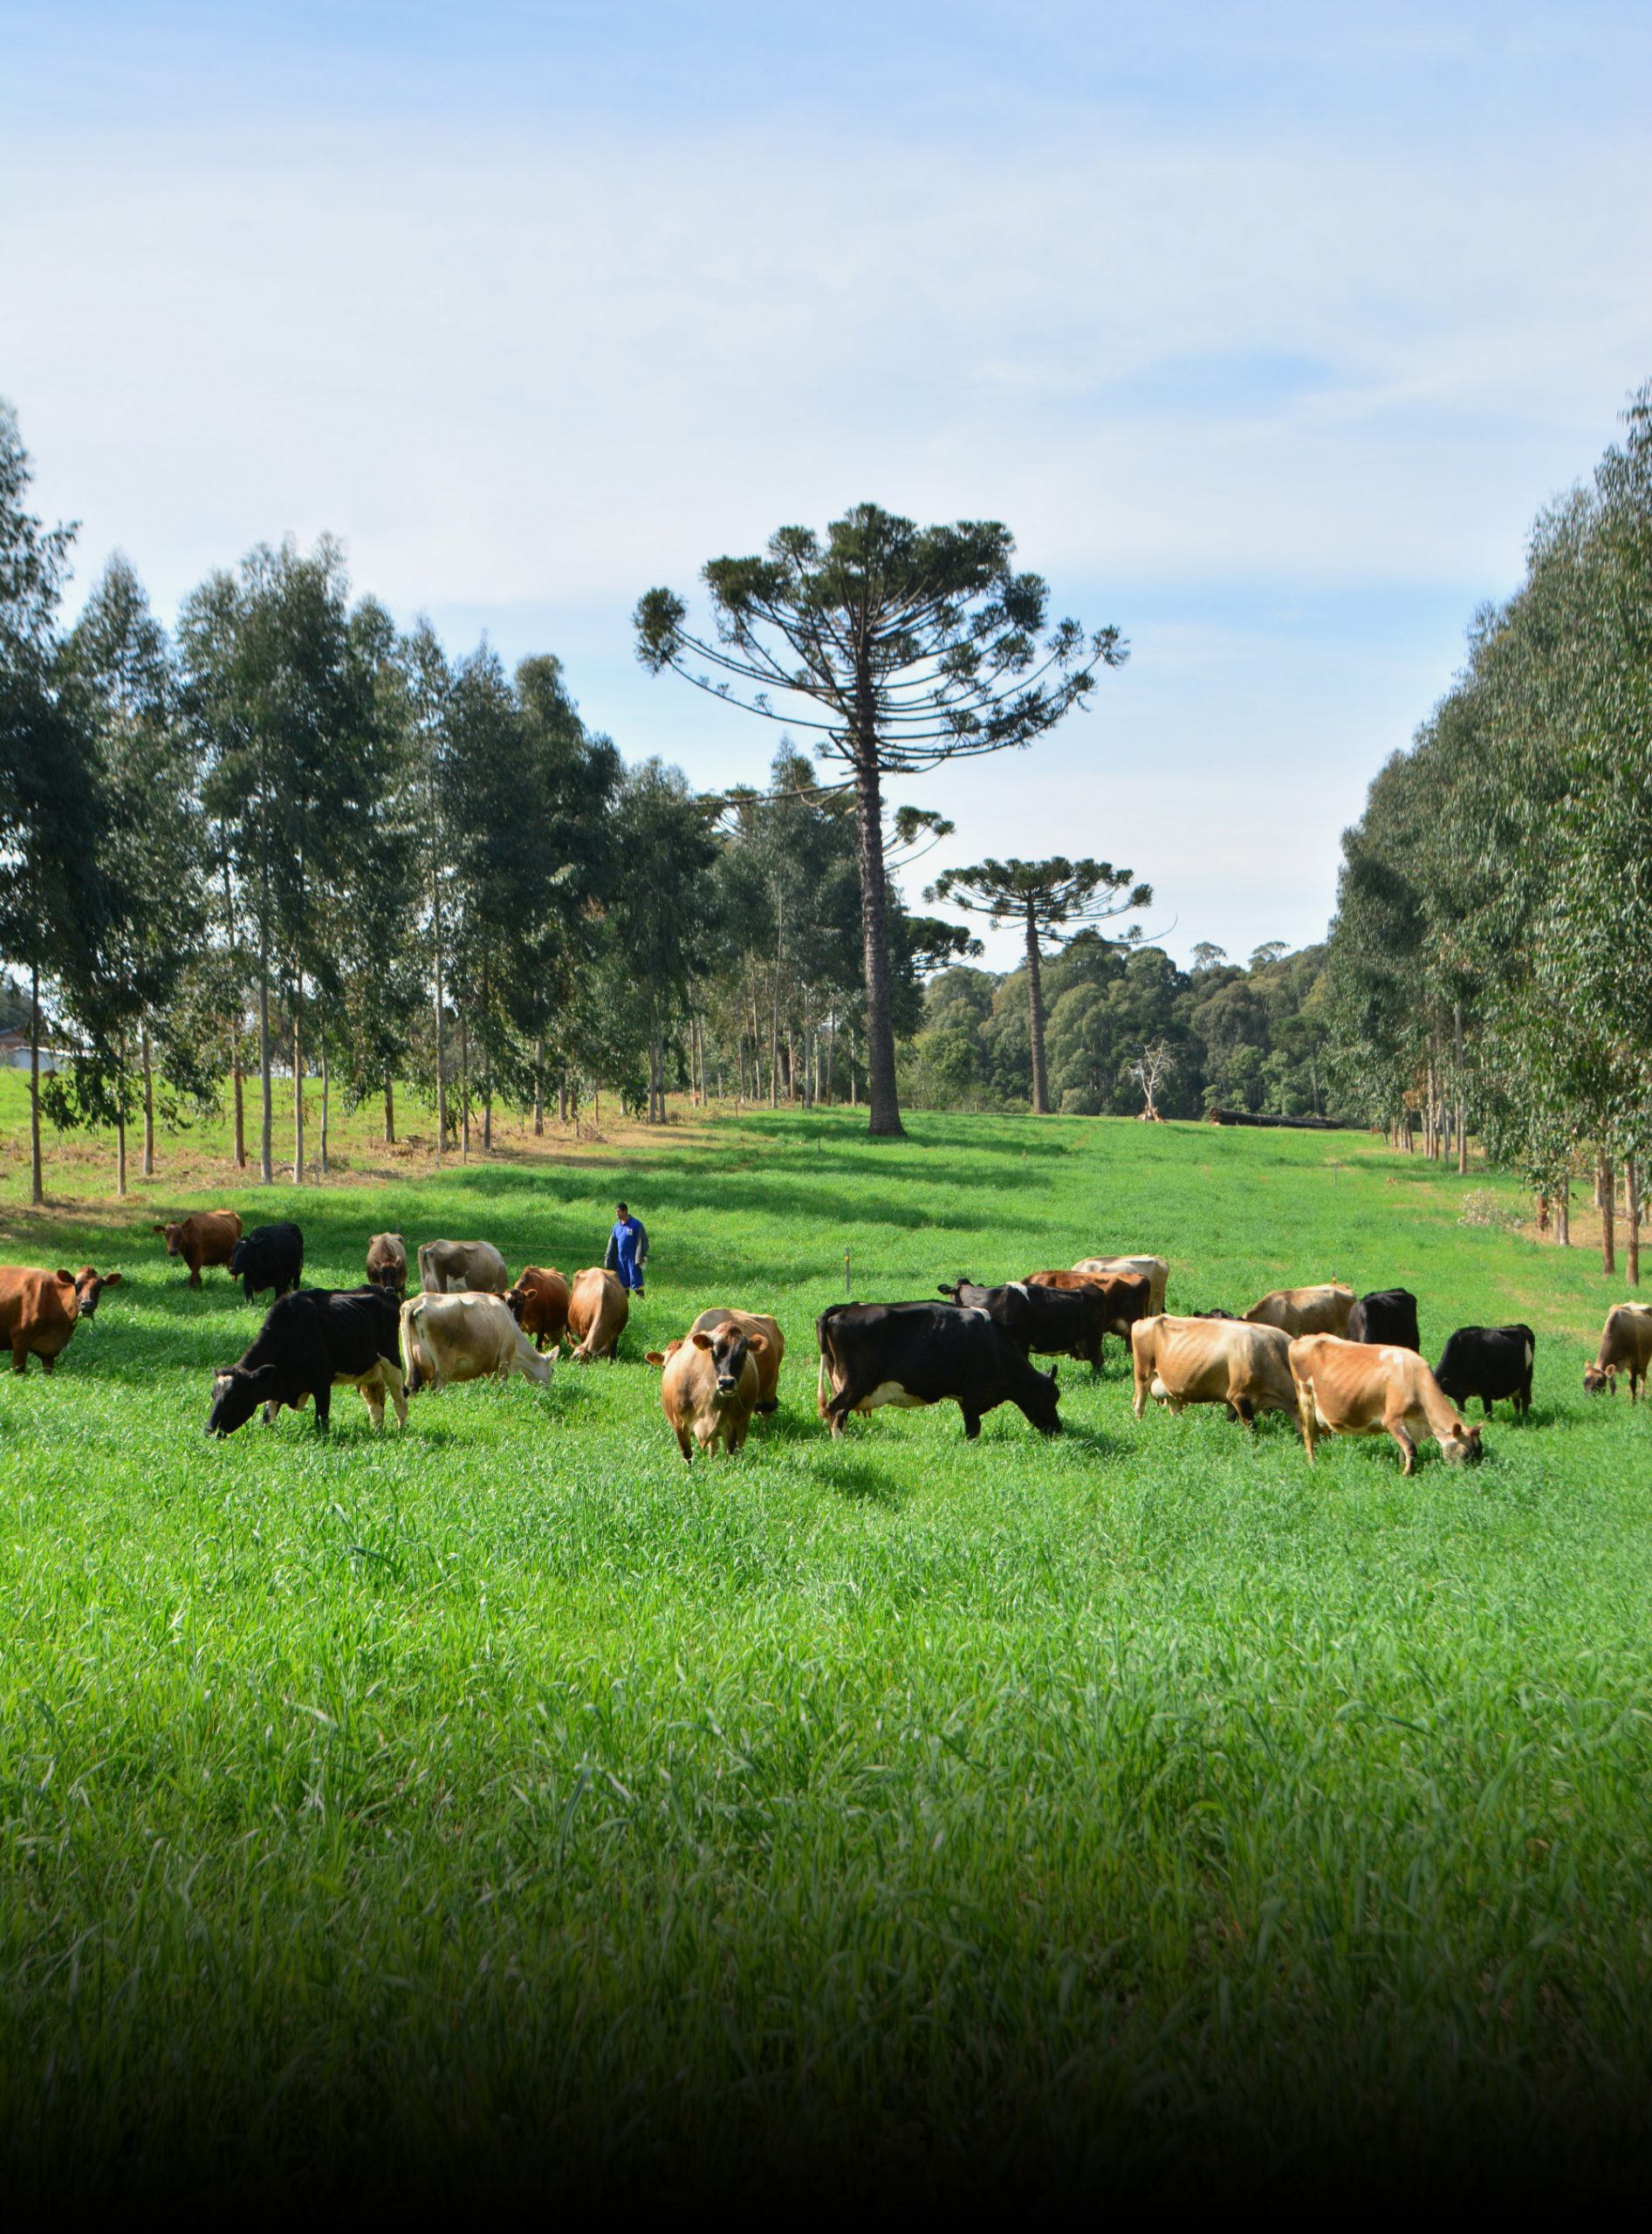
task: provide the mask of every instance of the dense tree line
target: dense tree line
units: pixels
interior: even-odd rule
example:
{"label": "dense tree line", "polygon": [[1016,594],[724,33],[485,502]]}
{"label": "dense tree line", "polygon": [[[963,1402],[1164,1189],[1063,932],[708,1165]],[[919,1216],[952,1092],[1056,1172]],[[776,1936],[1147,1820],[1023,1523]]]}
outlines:
{"label": "dense tree line", "polygon": [[1591,480],[1541,514],[1531,535],[1525,579],[1512,599],[1475,617],[1463,674],[1415,738],[1376,778],[1360,823],[1348,833],[1326,979],[1338,1088],[1367,1115],[1444,1155],[1477,1130],[1493,1155],[1525,1173],[1564,1239],[1575,1185],[1589,1183],[1602,1210],[1604,1264],[1614,1268],[1617,1207],[1626,1214],[1630,1278],[1637,1278],[1641,1171],[1652,1134],[1652,1001],[1643,963],[1652,923],[1652,388],[1628,410],[1624,440],[1608,449]]}

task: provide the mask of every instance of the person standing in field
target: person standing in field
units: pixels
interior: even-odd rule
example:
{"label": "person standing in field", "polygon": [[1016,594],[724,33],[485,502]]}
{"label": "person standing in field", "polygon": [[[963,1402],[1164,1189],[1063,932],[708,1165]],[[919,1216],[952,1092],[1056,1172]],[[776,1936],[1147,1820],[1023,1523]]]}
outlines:
{"label": "person standing in field", "polygon": [[641,1297],[644,1292],[644,1277],[649,1239],[642,1222],[630,1215],[627,1203],[622,1200],[616,1204],[617,1219],[610,1236],[604,1261],[604,1269],[615,1272],[625,1288]]}

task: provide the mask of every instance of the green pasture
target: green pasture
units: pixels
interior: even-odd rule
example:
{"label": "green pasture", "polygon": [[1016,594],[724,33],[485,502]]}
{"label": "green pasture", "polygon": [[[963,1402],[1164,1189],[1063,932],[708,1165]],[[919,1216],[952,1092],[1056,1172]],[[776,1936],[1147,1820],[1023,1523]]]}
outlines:
{"label": "green pasture", "polygon": [[[832,1111],[676,1128],[659,1150],[210,1198],[304,1223],[311,1284],[354,1284],[371,1230],[494,1239],[513,1265],[597,1262],[619,1190],[651,1229],[650,1286],[614,1366],[415,1399],[406,1434],[376,1437],[347,1390],[324,1443],[304,1415],[208,1443],[208,1380],[260,1323],[218,1272],[194,1294],[147,1232],[162,1191],[31,1219],[7,1179],[6,1252],[14,1262],[120,1264],[125,1278],[55,1372],[0,1385],[0,2150],[24,2192],[237,2188],[256,2169],[268,2196],[645,2183],[1085,2183],[1429,2169],[1463,2182],[1540,2167],[1585,2180],[1639,2149],[1652,2100],[1652,1415],[1580,1390],[1611,1287],[1592,1258],[1457,1223],[1466,1182],[1367,1140],[1088,1121],[918,1117],[908,1142],[871,1147],[857,1114]],[[873,1300],[1141,1248],[1169,1258],[1171,1307],[1242,1306],[1268,1286],[1327,1277],[1416,1289],[1429,1353],[1462,1322],[1529,1319],[1540,1338],[1531,1422],[1498,1415],[1477,1473],[1446,1468],[1431,1444],[1410,1482],[1387,1440],[1329,1446],[1312,1471],[1283,1418],[1249,1438],[1215,1411],[1134,1422],[1118,1346],[1101,1380],[1063,1364],[1065,1436],[1046,1445],[1007,1407],[967,1446],[956,1408],[874,1415],[833,1446],[814,1417],[814,1316],[845,1289]],[[736,1462],[682,1464],[641,1354],[720,1301],[775,1312],[788,1339],[780,1413]]]}

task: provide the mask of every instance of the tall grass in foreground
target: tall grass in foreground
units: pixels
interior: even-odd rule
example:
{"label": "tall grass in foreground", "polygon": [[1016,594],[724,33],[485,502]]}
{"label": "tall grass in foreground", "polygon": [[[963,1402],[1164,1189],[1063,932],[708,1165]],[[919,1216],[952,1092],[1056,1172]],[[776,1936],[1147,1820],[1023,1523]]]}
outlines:
{"label": "tall grass in foreground", "polygon": [[[655,1237],[650,1286],[618,1365],[416,1401],[407,1435],[376,1440],[346,1391],[326,1445],[298,1419],[206,1443],[207,1377],[259,1323],[217,1274],[199,1296],[110,1205],[33,1228],[40,1262],[120,1256],[127,1277],[56,1373],[0,1387],[0,2150],[25,2190],[237,2186],[256,2166],[270,2194],[680,2179],[1107,2180],[1432,2168],[1463,2178],[1622,2165],[1652,2109],[1649,1420],[1578,1388],[1607,1296],[1590,1265],[1456,1220],[1465,1184],[1365,1142],[1080,1122],[920,1119],[914,1141],[873,1149],[846,1116],[753,1120],[626,1163],[622,1186]],[[1331,1446],[1311,1472],[1285,1421],[1250,1441],[1215,1414],[1133,1421],[1117,1349],[1101,1381],[1062,1367],[1066,1436],[1046,1446],[1006,1409],[966,1449],[955,1410],[875,1416],[833,1447],[813,1418],[813,1315],[841,1292],[844,1249],[865,1299],[1151,1244],[1171,1257],[1171,1305],[1242,1305],[1281,1279],[1415,1286],[1430,1352],[1463,1320],[1529,1318],[1541,1340],[1532,1422],[1495,1422],[1477,1475],[1427,1462],[1405,1483],[1388,1444]],[[354,1279],[369,1230],[488,1235],[516,1264],[598,1257],[614,1171],[515,1163],[397,1188],[235,1197],[248,1212],[302,1217],[313,1281]],[[736,1464],[682,1466],[640,1352],[720,1299],[777,1311],[790,1342],[779,1417]]]}

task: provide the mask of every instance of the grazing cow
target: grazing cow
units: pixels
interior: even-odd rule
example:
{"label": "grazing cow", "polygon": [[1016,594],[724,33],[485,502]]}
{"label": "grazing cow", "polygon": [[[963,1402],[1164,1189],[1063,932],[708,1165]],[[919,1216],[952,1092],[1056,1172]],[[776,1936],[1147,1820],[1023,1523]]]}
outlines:
{"label": "grazing cow", "polygon": [[1346,1339],[1361,1344],[1388,1344],[1416,1351],[1421,1349],[1416,1298],[1410,1291],[1397,1289],[1369,1292],[1354,1302],[1347,1318]]}
{"label": "grazing cow", "polygon": [[915,1300],[891,1305],[835,1305],[816,1321],[820,1356],[817,1407],[837,1438],[850,1412],[868,1412],[888,1403],[908,1409],[950,1400],[960,1405],[968,1439],[978,1437],[982,1415],[1006,1401],[1014,1402],[1032,1424],[1048,1436],[1060,1432],[1055,1374],[1040,1374],[984,1311]]}
{"label": "grazing cow", "polygon": [[732,1323],[747,1336],[749,1344],[754,1336],[762,1335],[762,1347],[753,1349],[757,1371],[758,1390],[755,1409],[764,1415],[772,1415],[778,1408],[778,1383],[785,1348],[785,1339],[777,1321],[771,1316],[747,1312],[726,1307],[714,1307],[699,1313],[689,1329],[690,1335],[713,1332],[723,1323]]}
{"label": "grazing cow", "polygon": [[949,1285],[943,1284],[938,1292],[961,1308],[983,1310],[1023,1353],[1067,1355],[1088,1363],[1093,1372],[1099,1371],[1106,1323],[1105,1300],[1096,1287],[1066,1292],[1025,1282],[985,1287],[962,1278]]}
{"label": "grazing cow", "polygon": [[1140,1256],[1107,1257],[1094,1257],[1080,1261],[1072,1268],[1077,1272],[1092,1276],[1136,1274],[1145,1277],[1150,1284],[1149,1316],[1164,1312],[1169,1269],[1167,1262],[1159,1257]]}
{"label": "grazing cow", "polygon": [[278,1222],[258,1226],[237,1239],[229,1260],[229,1273],[243,1281],[244,1299],[250,1305],[263,1291],[273,1289],[278,1299],[300,1286],[305,1245],[300,1228],[292,1222]]}
{"label": "grazing cow", "polygon": [[1143,1319],[1134,1327],[1131,1338],[1134,1374],[1133,1410],[1139,1420],[1144,1415],[1148,1395],[1177,1415],[1189,1404],[1225,1404],[1230,1415],[1251,1429],[1258,1412],[1272,1409],[1294,1415],[1299,1406],[1290,1368],[1288,1338],[1277,1328],[1210,1317],[1159,1315]]}
{"label": "grazing cow", "polygon": [[336,1385],[359,1386],[375,1428],[382,1425],[385,1391],[387,1388],[400,1423],[405,1425],[407,1408],[396,1344],[397,1318],[394,1299],[379,1288],[366,1286],[354,1291],[298,1290],[271,1305],[259,1333],[237,1363],[216,1374],[207,1433],[223,1437],[238,1429],[261,1404],[268,1423],[284,1405],[297,1408],[313,1397],[319,1435],[329,1429],[332,1391]]}
{"label": "grazing cow", "polygon": [[1361,1436],[1388,1432],[1402,1449],[1404,1476],[1415,1471],[1417,1441],[1433,1436],[1447,1461],[1476,1463],[1483,1456],[1480,1427],[1468,1427],[1440,1388],[1430,1368],[1417,1353],[1398,1347],[1357,1344],[1329,1333],[1313,1333],[1292,1340],[1288,1352],[1305,1444],[1311,1463],[1319,1433]]}
{"label": "grazing cow", "polygon": [[1434,1374],[1447,1399],[1462,1408],[1477,1396],[1488,1417],[1497,1399],[1511,1399],[1518,1415],[1530,1410],[1536,1335],[1529,1326],[1518,1323],[1496,1328],[1472,1326],[1458,1329],[1450,1336]]}
{"label": "grazing cow", "polygon": [[121,1283],[119,1271],[100,1276],[88,1264],[77,1272],[21,1267],[0,1267],[0,1345],[10,1348],[14,1372],[24,1374],[30,1355],[39,1357],[43,1371],[50,1374],[80,1320],[93,1321],[103,1289]]}
{"label": "grazing cow", "polygon": [[613,1363],[616,1356],[618,1341],[628,1320],[628,1295],[616,1275],[599,1266],[577,1271],[571,1287],[567,1326],[572,1357],[581,1363],[602,1359]]}
{"label": "grazing cow", "polygon": [[203,1267],[228,1266],[243,1227],[239,1213],[220,1210],[192,1213],[176,1223],[155,1223],[152,1230],[165,1237],[167,1256],[183,1259],[189,1269],[189,1286],[201,1287],[200,1273]]}
{"label": "grazing cow", "polygon": [[1652,1307],[1626,1302],[1610,1309],[1604,1324],[1596,1361],[1586,1368],[1583,1385],[1587,1394],[1615,1393],[1617,1374],[1627,1371],[1632,1403],[1637,1401],[1647,1379],[1649,1364],[1652,1362]]}
{"label": "grazing cow", "polygon": [[710,1328],[696,1325],[684,1340],[671,1341],[664,1353],[648,1353],[649,1361],[662,1364],[661,1405],[685,1463],[691,1463],[695,1443],[707,1452],[720,1444],[730,1456],[743,1448],[761,1390],[761,1371],[769,1344],[761,1331],[748,1333],[739,1320],[745,1314],[717,1313]]}
{"label": "grazing cow", "polygon": [[567,1323],[571,1290],[567,1279],[557,1269],[525,1267],[504,1299],[524,1334],[533,1337],[536,1351],[542,1352],[548,1338],[552,1352],[559,1351]]}
{"label": "grazing cow", "polygon": [[481,1241],[463,1242],[439,1240],[421,1244],[417,1251],[422,1290],[428,1293],[460,1292],[492,1292],[504,1295],[511,1285],[504,1258],[493,1245]]}
{"label": "grazing cow", "polygon": [[408,1266],[406,1248],[402,1235],[398,1231],[380,1233],[371,1237],[367,1254],[366,1267],[368,1284],[394,1291],[399,1301],[405,1299],[408,1283]]}
{"label": "grazing cow", "polygon": [[490,1377],[505,1380],[515,1371],[543,1386],[551,1382],[555,1360],[538,1353],[523,1333],[505,1299],[497,1294],[471,1292],[441,1295],[423,1293],[408,1299],[401,1308],[401,1333],[408,1395],[428,1386],[436,1394],[449,1383]]}
{"label": "grazing cow", "polygon": [[1081,1274],[1068,1271],[1046,1271],[1027,1275],[1027,1285],[1066,1290],[1088,1288],[1101,1294],[1106,1332],[1118,1337],[1128,1347],[1134,1325],[1152,1314],[1152,1281],[1145,1273]]}
{"label": "grazing cow", "polygon": [[1344,1336],[1354,1299],[1352,1290],[1336,1282],[1269,1292],[1244,1313],[1244,1322],[1273,1326],[1292,1337],[1322,1333]]}

